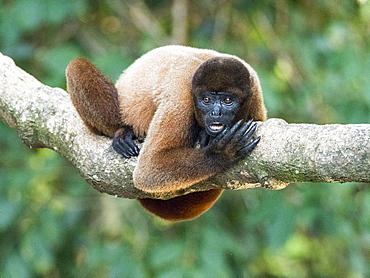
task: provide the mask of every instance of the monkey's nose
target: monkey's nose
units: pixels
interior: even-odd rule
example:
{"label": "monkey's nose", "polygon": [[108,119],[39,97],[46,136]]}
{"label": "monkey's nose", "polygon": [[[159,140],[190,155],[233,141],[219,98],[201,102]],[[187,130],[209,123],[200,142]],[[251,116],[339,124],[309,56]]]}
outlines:
{"label": "monkey's nose", "polygon": [[222,115],[221,111],[219,110],[221,109],[216,109],[211,112],[211,116],[216,117],[221,117]]}

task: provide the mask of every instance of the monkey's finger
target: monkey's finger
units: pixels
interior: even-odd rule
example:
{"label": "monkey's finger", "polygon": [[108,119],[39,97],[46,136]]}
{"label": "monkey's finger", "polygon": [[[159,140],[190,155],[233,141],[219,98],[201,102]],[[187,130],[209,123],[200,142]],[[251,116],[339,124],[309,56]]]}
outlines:
{"label": "monkey's finger", "polygon": [[129,145],[127,141],[125,139],[121,138],[119,138],[119,142],[122,147],[128,155],[133,156],[134,156],[134,153],[132,149]]}
{"label": "monkey's finger", "polygon": [[112,144],[113,148],[117,153],[121,155],[125,158],[129,158],[132,156],[130,155],[126,152],[126,150],[122,145],[118,144]]}
{"label": "monkey's finger", "polygon": [[140,153],[140,148],[135,144],[134,143],[135,147],[135,153],[137,157]]}
{"label": "monkey's finger", "polygon": [[229,128],[227,127],[217,135],[212,142],[212,145],[216,145],[219,144],[219,143],[229,131]]}
{"label": "monkey's finger", "polygon": [[132,149],[123,138],[114,138],[112,144],[114,150],[120,154],[125,158],[129,158],[133,156],[136,156],[134,151]]}
{"label": "monkey's finger", "polygon": [[210,140],[210,136],[207,135],[206,132],[201,132],[199,136],[199,144],[201,148],[203,148],[207,146],[209,144]]}
{"label": "monkey's finger", "polygon": [[231,141],[232,143],[236,143],[240,140],[245,137],[245,134],[252,124],[253,120],[252,119],[242,125],[235,133]]}
{"label": "monkey's finger", "polygon": [[[226,128],[225,129],[220,135],[222,136],[218,141],[219,144],[224,145],[228,144],[234,136],[236,132],[240,127],[243,123],[244,122],[243,120],[239,120],[238,122],[233,125],[230,129]],[[218,137],[219,136],[215,137],[218,138]]]}
{"label": "monkey's finger", "polygon": [[246,156],[250,154],[255,148],[259,142],[261,138],[260,136],[256,138],[252,141],[252,142],[248,144],[243,148],[239,151],[239,155],[244,156]]}
{"label": "monkey's finger", "polygon": [[257,128],[257,123],[254,123],[247,132],[243,134],[242,138],[239,140],[238,145],[239,146],[242,148],[252,139],[255,132]]}
{"label": "monkey's finger", "polygon": [[131,158],[133,156],[129,149],[128,150],[127,146],[120,144],[119,144],[117,148],[119,153],[125,158]]}
{"label": "monkey's finger", "polygon": [[126,143],[130,149],[132,153],[133,156],[138,156],[139,154],[140,149],[139,148],[133,141],[134,140],[128,140],[130,141],[126,141]]}
{"label": "monkey's finger", "polygon": [[139,149],[138,147],[131,138],[126,138],[124,139],[120,139],[120,141],[125,148],[126,148],[127,152],[128,153],[132,156],[138,156],[139,154]]}
{"label": "monkey's finger", "polygon": [[230,133],[234,134],[239,128],[243,124],[244,120],[240,120],[234,124],[230,130]]}
{"label": "monkey's finger", "polygon": [[257,128],[257,123],[254,123],[250,128],[247,133],[243,136],[244,138],[249,139],[253,136]]}
{"label": "monkey's finger", "polygon": [[251,119],[247,121],[246,124],[246,126],[247,124],[249,128],[252,124],[254,120],[255,119]]}

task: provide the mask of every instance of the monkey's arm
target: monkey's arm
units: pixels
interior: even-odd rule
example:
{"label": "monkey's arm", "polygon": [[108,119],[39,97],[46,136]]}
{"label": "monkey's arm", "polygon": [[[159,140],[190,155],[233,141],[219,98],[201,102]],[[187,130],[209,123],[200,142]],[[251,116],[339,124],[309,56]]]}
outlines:
{"label": "monkey's arm", "polygon": [[[147,136],[148,141],[145,142],[136,168],[134,172],[134,182],[136,187],[148,192],[169,192],[184,189],[215,174],[216,173],[233,165],[234,162],[248,155],[257,145],[259,138],[253,141],[253,137],[256,125],[252,125],[252,122],[244,123],[240,121],[234,125],[231,129],[226,129],[206,146],[202,148],[192,148],[190,144],[184,138],[191,136],[184,131],[191,129],[183,128],[181,133],[179,129],[182,123],[173,124],[173,118],[168,114],[166,118],[159,117],[155,117],[154,121],[159,118],[165,119],[157,126],[171,126],[174,130],[163,131],[151,129],[152,133]],[[186,126],[186,121],[182,124]]]}

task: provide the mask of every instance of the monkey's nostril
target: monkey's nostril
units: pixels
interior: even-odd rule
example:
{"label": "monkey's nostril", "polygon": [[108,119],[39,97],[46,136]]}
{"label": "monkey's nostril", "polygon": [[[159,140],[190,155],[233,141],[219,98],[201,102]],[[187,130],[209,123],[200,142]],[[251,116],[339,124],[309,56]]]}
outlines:
{"label": "monkey's nostril", "polygon": [[222,115],[220,111],[212,111],[211,114],[213,116],[220,117]]}

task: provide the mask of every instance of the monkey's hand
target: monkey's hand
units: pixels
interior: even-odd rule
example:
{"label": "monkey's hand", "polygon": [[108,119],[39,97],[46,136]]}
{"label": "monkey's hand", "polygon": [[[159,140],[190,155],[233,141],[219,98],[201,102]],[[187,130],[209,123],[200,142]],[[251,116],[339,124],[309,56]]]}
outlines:
{"label": "monkey's hand", "polygon": [[198,138],[198,140],[200,148],[204,148],[208,146],[209,145],[211,140],[212,140],[212,137],[209,135],[207,133],[203,128],[199,133]]}
{"label": "monkey's hand", "polygon": [[252,151],[257,145],[260,140],[260,137],[254,138],[254,134],[257,127],[256,123],[253,124],[253,120],[249,120],[247,123],[240,119],[235,125],[230,128],[226,128],[211,141],[207,147],[208,151],[214,154],[219,155],[222,160],[228,162],[233,162],[238,160],[249,155]]}
{"label": "monkey's hand", "polygon": [[114,150],[120,154],[125,158],[129,158],[133,156],[138,156],[140,151],[138,147],[133,140],[137,139],[137,138],[133,131],[131,127],[127,126],[124,127],[119,129],[115,134],[112,144]]}

